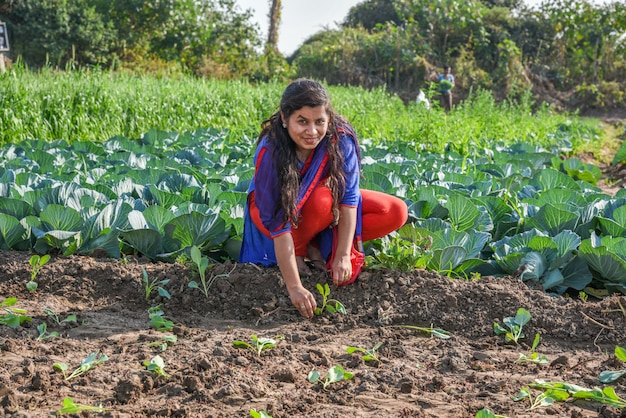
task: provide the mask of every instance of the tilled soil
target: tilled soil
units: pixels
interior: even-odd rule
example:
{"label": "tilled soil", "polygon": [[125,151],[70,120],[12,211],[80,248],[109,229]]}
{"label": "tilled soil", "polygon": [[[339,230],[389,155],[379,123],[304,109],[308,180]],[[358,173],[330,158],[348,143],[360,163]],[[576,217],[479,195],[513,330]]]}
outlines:
{"label": "tilled soil", "polygon": [[[601,371],[626,368],[613,354],[616,344],[626,348],[626,296],[614,295],[603,299],[551,296],[511,277],[464,281],[421,270],[410,273],[366,268],[355,284],[340,289],[331,285],[331,296],[345,304],[347,315],[324,313],[311,320],[303,319],[292,306],[277,269],[230,263],[216,264],[207,274],[215,279],[207,298],[200,290],[188,288],[188,282],[199,278],[191,265],[157,263],[135,258],[119,260],[77,256],[53,256],[37,276],[38,290],[30,293],[25,286],[31,276],[30,253],[0,251],[0,300],[13,296],[32,319],[16,329],[0,325],[0,415],[19,417],[54,416],[67,396],[77,403],[104,407],[108,411],[81,416],[135,417],[248,417],[251,409],[262,410],[275,417],[472,417],[483,408],[508,417],[626,417],[625,410],[579,399],[530,410],[529,400],[513,401],[520,390],[538,379],[571,383],[586,387],[605,387],[598,378]],[[532,315],[519,345],[509,344],[494,333],[493,326],[523,307]],[[329,384],[326,389],[307,380],[308,373],[314,369],[322,374],[337,364],[355,375],[351,380]],[[82,360],[92,353],[106,354],[109,360],[68,381],[53,363],[66,363],[68,374],[80,366]],[[537,351],[549,359],[549,365],[515,364],[521,353],[527,354],[536,332],[542,336]],[[251,341],[251,336],[276,339],[276,347],[260,352],[233,346],[235,340]],[[148,309],[158,305],[175,327],[163,333],[150,326]],[[156,288],[146,300],[142,269],[151,280],[166,280],[171,299],[158,296]],[[364,361],[361,352],[346,353],[349,346],[371,349],[377,342],[383,343],[376,353],[380,361]],[[167,377],[157,376],[142,363],[161,355]],[[449,332],[452,338],[442,339],[401,325],[439,328]],[[316,284],[329,281],[323,273],[303,279],[306,286],[317,295]],[[46,322],[48,332],[57,331],[60,337],[40,339],[37,327]],[[76,314],[77,322],[59,324],[42,309],[50,308],[60,320]],[[149,344],[172,334],[178,340],[165,348]],[[626,398],[626,377],[612,385],[621,398]],[[531,388],[534,397],[541,392]]]}

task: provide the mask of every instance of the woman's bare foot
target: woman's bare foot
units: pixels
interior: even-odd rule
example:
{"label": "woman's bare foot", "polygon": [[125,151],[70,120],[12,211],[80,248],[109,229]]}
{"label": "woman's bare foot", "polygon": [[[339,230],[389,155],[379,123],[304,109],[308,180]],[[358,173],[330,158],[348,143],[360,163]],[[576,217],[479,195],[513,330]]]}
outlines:
{"label": "woman's bare foot", "polygon": [[326,263],[323,259],[320,250],[316,247],[309,244],[307,252],[307,257],[310,261],[309,262],[311,266],[317,270],[322,271],[326,271]]}
{"label": "woman's bare foot", "polygon": [[296,261],[298,270],[301,276],[308,276],[312,275],[312,273],[309,267],[306,262],[304,257],[300,256],[296,256]]}

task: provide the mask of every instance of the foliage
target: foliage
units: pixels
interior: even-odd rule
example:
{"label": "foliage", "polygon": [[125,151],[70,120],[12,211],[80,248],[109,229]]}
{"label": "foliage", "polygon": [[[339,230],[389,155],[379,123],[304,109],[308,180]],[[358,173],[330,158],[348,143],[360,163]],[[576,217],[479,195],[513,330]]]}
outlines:
{"label": "foliage", "polygon": [[[605,383],[610,383],[616,381],[622,377],[626,375],[626,368],[619,370],[606,370],[601,372],[599,378],[600,382]],[[626,349],[620,346],[616,346],[614,351],[615,357],[625,363],[626,363]]]}
{"label": "foliage", "polygon": [[174,327],[174,323],[170,320],[164,317],[164,312],[160,308],[160,306],[155,306],[148,309],[148,311],[150,322],[150,326],[161,332],[171,331]]}
{"label": "foliage", "polygon": [[26,285],[27,289],[31,292],[35,291],[38,287],[38,283],[36,282],[36,278],[39,273],[41,269],[50,259],[50,255],[46,254],[42,256],[36,255],[30,256],[29,263],[32,269],[31,272],[31,277],[30,281]]}
{"label": "foliage", "polygon": [[67,364],[63,363],[54,363],[53,368],[62,372],[66,381],[70,380],[83,374],[108,360],[109,359],[107,355],[98,351],[92,353],[82,360],[79,366],[73,372],[68,375],[66,372],[68,368]]}
{"label": "foliage", "polygon": [[339,313],[346,315],[346,311],[344,306],[339,300],[329,298],[330,294],[330,288],[327,282],[323,286],[319,283],[315,286],[322,297],[322,305],[315,308],[314,313],[316,315],[321,315],[325,310],[332,314]]}
{"label": "foliage", "polygon": [[526,363],[543,364],[541,365],[548,364],[550,362],[546,356],[540,354],[535,351],[540,341],[540,334],[536,333],[533,343],[527,354],[521,353],[519,354],[519,358],[514,363]]}
{"label": "foliage", "polygon": [[59,315],[52,309],[47,307],[43,307],[42,309],[45,314],[49,316],[48,317],[52,319],[57,326],[62,326],[63,324],[76,323],[77,323],[77,316],[73,314],[67,315],[64,319],[60,319]]}
{"label": "foliage", "polygon": [[354,376],[352,373],[345,371],[341,365],[335,365],[328,370],[324,379],[322,380],[319,371],[313,371],[309,372],[308,377],[308,381],[314,384],[319,382],[322,386],[323,390],[326,390],[330,384],[336,383],[345,380],[351,380]]}
{"label": "foliage", "polygon": [[276,339],[270,338],[258,338],[254,333],[251,337],[252,342],[241,341],[243,340],[237,340],[233,342],[233,346],[240,348],[247,348],[255,352],[260,357],[262,352],[265,350],[274,348],[276,345]]}
{"label": "foliage", "polygon": [[[584,400],[597,402],[617,408],[622,408],[626,407],[626,400],[622,399],[617,396],[613,387],[597,388],[586,388],[573,384],[562,382],[548,382],[541,379],[536,379],[534,383],[530,384],[528,388],[521,389],[519,394],[512,400],[517,401],[525,399],[529,399],[530,403],[529,411],[541,407],[546,407],[552,405],[555,401]],[[529,388],[539,389],[541,392],[537,397],[533,399]]]}
{"label": "foliage", "polygon": [[351,346],[347,347],[346,352],[350,354],[357,352],[361,352],[363,356],[362,357],[364,361],[374,361],[380,364],[380,359],[376,355],[376,351],[382,346],[382,342],[378,342],[370,349],[366,349],[361,347]]}
{"label": "foliage", "polygon": [[145,300],[148,301],[152,293],[155,288],[160,296],[168,299],[172,298],[170,294],[163,286],[169,283],[169,279],[162,279],[160,280],[157,278],[150,280],[149,276],[145,268],[142,267],[142,280],[144,284],[145,292]]}
{"label": "foliage", "polygon": [[44,322],[37,326],[38,335],[37,340],[42,340],[42,339],[59,337],[59,333],[56,331],[48,332],[47,329],[47,323]]}
{"label": "foliage", "polygon": [[254,410],[256,409],[251,409],[250,412],[250,417],[253,418],[271,418],[273,417],[266,412],[262,410],[260,411]]}
{"label": "foliage", "polygon": [[530,313],[525,308],[519,308],[516,313],[515,317],[505,317],[503,320],[504,327],[495,321],[493,327],[493,328],[496,335],[504,335],[505,342],[518,344],[519,340],[525,337],[523,331],[523,327],[530,321],[531,317]]}
{"label": "foliage", "polygon": [[445,330],[440,328],[430,327],[424,327],[409,325],[396,325],[393,327],[397,327],[411,329],[426,333],[431,336],[436,337],[440,339],[449,339],[451,336],[449,332]]}
{"label": "foliage", "polygon": [[65,397],[63,400],[63,407],[56,411],[56,415],[71,414],[79,414],[83,412],[89,411],[98,412],[105,412],[109,410],[101,406],[93,406],[77,403],[70,397]]}
{"label": "foliage", "polygon": [[480,410],[475,414],[475,418],[506,418],[506,416],[498,415],[494,414],[491,410],[485,408]]}
{"label": "foliage", "polygon": [[165,365],[164,361],[162,357],[156,354],[150,361],[144,361],[143,364],[147,370],[152,372],[158,376],[166,378],[169,376],[165,371]]}
{"label": "foliage", "polygon": [[23,323],[32,321],[32,318],[25,315],[26,310],[18,308],[12,308],[18,302],[17,298],[11,297],[7,297],[9,298],[4,298],[0,304],[0,308],[4,313],[0,314],[0,324],[9,326],[11,328],[15,328],[19,327]]}

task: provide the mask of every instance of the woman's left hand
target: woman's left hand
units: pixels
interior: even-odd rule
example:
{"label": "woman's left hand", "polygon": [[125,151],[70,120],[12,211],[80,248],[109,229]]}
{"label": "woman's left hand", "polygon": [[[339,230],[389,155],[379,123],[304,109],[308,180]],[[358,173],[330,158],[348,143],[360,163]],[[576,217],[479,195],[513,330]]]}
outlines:
{"label": "woman's left hand", "polygon": [[348,281],[352,274],[352,266],[349,254],[344,256],[336,256],[331,267],[331,275],[333,282],[334,286],[339,286]]}

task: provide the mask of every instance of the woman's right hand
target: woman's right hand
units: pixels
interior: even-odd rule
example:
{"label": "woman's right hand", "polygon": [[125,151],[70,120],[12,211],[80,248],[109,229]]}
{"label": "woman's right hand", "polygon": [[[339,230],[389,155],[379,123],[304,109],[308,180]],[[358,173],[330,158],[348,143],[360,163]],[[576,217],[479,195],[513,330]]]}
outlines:
{"label": "woman's right hand", "polygon": [[311,319],[314,315],[314,311],[316,307],[316,302],[311,292],[310,292],[305,288],[301,285],[295,287],[292,289],[288,289],[289,295],[291,300],[293,304],[300,313],[306,318]]}

